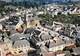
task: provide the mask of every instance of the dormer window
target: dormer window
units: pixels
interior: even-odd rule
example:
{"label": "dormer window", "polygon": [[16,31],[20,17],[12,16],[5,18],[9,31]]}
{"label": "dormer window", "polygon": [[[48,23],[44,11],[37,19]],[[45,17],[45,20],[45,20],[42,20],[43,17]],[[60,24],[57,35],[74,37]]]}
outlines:
{"label": "dormer window", "polygon": [[52,40],[55,42],[56,44],[56,40]]}
{"label": "dormer window", "polygon": [[22,53],[24,51],[20,50],[19,53]]}

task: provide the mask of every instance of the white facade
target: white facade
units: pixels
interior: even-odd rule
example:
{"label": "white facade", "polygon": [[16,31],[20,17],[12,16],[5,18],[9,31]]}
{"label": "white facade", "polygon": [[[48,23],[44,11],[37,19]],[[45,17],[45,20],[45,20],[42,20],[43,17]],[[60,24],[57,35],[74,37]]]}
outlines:
{"label": "white facade", "polygon": [[63,50],[65,46],[65,44],[61,44],[63,45],[53,47],[48,49],[50,50],[49,51],[55,52],[59,50]]}

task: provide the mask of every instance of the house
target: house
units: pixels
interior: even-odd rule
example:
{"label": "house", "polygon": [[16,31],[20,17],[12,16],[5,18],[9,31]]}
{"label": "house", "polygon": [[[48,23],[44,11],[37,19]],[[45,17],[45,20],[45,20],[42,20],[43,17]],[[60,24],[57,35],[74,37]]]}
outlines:
{"label": "house", "polygon": [[0,42],[0,52],[1,56],[5,56],[7,52],[9,52],[12,47],[12,44],[8,43]]}
{"label": "house", "polygon": [[53,21],[53,23],[52,27],[54,31],[58,31],[62,29],[64,25],[62,23]]}
{"label": "house", "polygon": [[54,40],[50,42],[49,47],[49,51],[56,52],[59,50],[63,50],[63,49],[65,46],[65,42],[60,39],[61,38],[56,37],[53,39]]}
{"label": "house", "polygon": [[42,11],[38,11],[37,10],[36,15],[41,15],[45,13]]}
{"label": "house", "polygon": [[40,21],[38,20],[31,20],[27,22],[27,28],[34,28],[40,26],[41,26],[40,23]]}
{"label": "house", "polygon": [[76,47],[75,42],[75,41],[69,38],[65,37],[54,37],[52,42],[50,42],[49,51],[51,51],[55,52],[59,50],[63,50],[65,47],[74,48]]}
{"label": "house", "polygon": [[66,48],[67,47],[71,47],[71,46],[73,47],[71,48],[76,47],[75,42],[76,41],[66,36],[65,36],[62,35],[58,37],[61,38],[65,43]]}
{"label": "house", "polygon": [[[17,42],[16,40],[13,46],[13,53],[14,55],[18,55],[22,53],[22,52],[27,55],[28,55],[28,52],[35,51],[35,49],[31,47],[30,48],[30,43],[26,40],[18,40]],[[20,51],[21,51],[21,52],[20,53]]]}
{"label": "house", "polygon": [[22,47],[20,48],[28,46],[30,47],[30,43],[26,40],[19,40],[15,41],[15,43],[13,44],[13,48],[19,48]]}
{"label": "house", "polygon": [[48,40],[51,38],[52,38],[49,34],[45,33],[44,32],[41,36],[41,40],[43,41]]}
{"label": "house", "polygon": [[30,36],[30,34],[25,34],[15,33],[11,35],[10,38],[13,43],[13,45],[15,41],[22,40],[24,39],[29,40]]}
{"label": "house", "polygon": [[40,51],[40,55],[47,56],[56,56],[54,52],[48,52],[48,48],[46,46],[42,45],[40,47],[41,53]]}

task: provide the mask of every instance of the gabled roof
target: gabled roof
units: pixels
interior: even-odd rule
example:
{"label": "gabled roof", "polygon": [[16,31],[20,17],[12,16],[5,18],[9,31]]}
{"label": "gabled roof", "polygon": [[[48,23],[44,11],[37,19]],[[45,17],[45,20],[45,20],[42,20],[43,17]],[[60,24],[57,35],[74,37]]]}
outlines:
{"label": "gabled roof", "polygon": [[48,34],[43,34],[42,33],[41,38],[44,42],[44,40],[48,40],[52,37]]}
{"label": "gabled roof", "polygon": [[11,34],[10,39],[13,41],[15,41],[25,38],[25,39],[30,37],[30,34],[24,34],[16,33],[12,35]]}
{"label": "gabled roof", "polygon": [[63,42],[60,38],[56,37],[55,38],[57,39],[52,39],[54,40],[50,42],[49,47],[50,48],[54,47],[65,44],[64,41]]}
{"label": "gabled roof", "polygon": [[15,48],[20,47],[18,48],[23,47],[30,46],[30,43],[26,40],[18,40],[17,42],[16,40],[13,46]]}

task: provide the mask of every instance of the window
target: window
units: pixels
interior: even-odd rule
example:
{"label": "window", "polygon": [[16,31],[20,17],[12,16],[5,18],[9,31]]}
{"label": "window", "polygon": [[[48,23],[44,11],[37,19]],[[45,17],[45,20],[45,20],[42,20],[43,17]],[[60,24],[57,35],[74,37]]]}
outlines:
{"label": "window", "polygon": [[19,53],[22,53],[24,51],[19,51]]}

